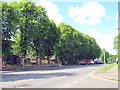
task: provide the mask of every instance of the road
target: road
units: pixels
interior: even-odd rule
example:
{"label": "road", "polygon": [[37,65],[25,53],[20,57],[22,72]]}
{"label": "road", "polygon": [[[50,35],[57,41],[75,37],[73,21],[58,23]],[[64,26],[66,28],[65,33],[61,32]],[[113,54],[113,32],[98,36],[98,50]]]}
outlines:
{"label": "road", "polygon": [[104,65],[100,64],[102,65],[78,65],[80,66],[74,65],[66,66],[56,67],[52,69],[42,70],[27,71],[15,72],[4,72],[2,77],[2,88],[118,88],[118,83],[116,81],[108,80],[103,79],[93,75],[93,71],[94,72],[99,69],[104,67]]}

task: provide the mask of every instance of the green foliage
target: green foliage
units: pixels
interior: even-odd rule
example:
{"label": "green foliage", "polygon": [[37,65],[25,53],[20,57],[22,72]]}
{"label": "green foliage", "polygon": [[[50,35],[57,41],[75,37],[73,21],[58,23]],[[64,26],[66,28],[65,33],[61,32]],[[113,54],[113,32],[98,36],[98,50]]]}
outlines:
{"label": "green foliage", "polygon": [[41,6],[36,6],[35,3],[31,2],[28,1],[30,0],[24,0],[24,2],[12,2],[8,3],[6,2],[2,2],[3,7],[2,12],[3,13],[2,20],[3,18],[2,24],[3,38],[2,36],[3,44],[3,55],[12,54],[19,56],[31,57],[35,56],[39,56],[42,58],[46,57],[50,57],[54,55],[59,59],[61,60],[62,64],[76,64],[76,62],[82,59],[93,59],[100,56],[101,50],[99,46],[96,42],[95,39],[87,35],[82,34],[84,33],[79,32],[73,28],[69,25],[64,25],[66,24],[62,23],[56,26],[56,25],[53,20],[50,20],[46,14],[45,8]]}
{"label": "green foliage", "polygon": [[86,44],[88,45],[85,46],[86,50],[85,50],[87,53],[88,60],[90,58],[94,59],[98,57],[100,57],[101,51],[101,50],[98,44],[97,44],[95,39],[91,37],[90,38],[87,34],[85,37],[86,37],[87,43]]}
{"label": "green foliage", "polygon": [[116,65],[118,64],[115,63],[113,64],[112,64],[108,66],[105,68],[103,68],[97,71],[108,71],[109,70]]}
{"label": "green foliage", "polygon": [[5,55],[9,55],[13,53],[11,53],[12,47],[11,49],[12,41],[11,40],[15,33],[17,26],[16,27],[17,19],[17,15],[15,11],[14,12],[14,8],[12,4],[8,4],[7,2],[2,2],[2,54]]}
{"label": "green foliage", "polygon": [[29,47],[28,46],[30,45],[31,41],[31,36],[34,29],[34,27],[33,29],[35,22],[36,24],[35,19],[34,15],[35,16],[34,14],[36,10],[35,5],[34,3],[28,2],[22,2],[18,3],[19,5],[18,9],[19,15],[19,26],[18,24],[19,28],[20,32],[21,32],[20,37],[20,44],[22,55],[25,56],[27,55],[27,51]]}
{"label": "green foliage", "polygon": [[118,58],[120,58],[120,35],[119,35],[115,37],[114,40],[114,48],[115,48],[117,52]]}
{"label": "green foliage", "polygon": [[60,59],[63,65],[64,64],[75,64],[81,59],[93,59],[100,56],[100,52],[101,52],[100,48],[96,42],[94,38],[89,37],[88,35],[84,35],[84,34],[79,32],[73,28],[69,25],[64,25],[66,24],[62,23],[57,26],[60,30],[61,31],[59,44],[58,45],[56,48],[56,57]]}
{"label": "green foliage", "polygon": [[[118,70],[120,70],[120,34],[114,38],[114,48],[115,48],[117,52],[118,64]],[[120,10],[119,9],[119,11],[120,11]]]}
{"label": "green foliage", "polygon": [[118,63],[118,69],[120,72],[120,60]]}
{"label": "green foliage", "polygon": [[107,64],[109,61],[109,53],[105,50],[107,49],[102,49],[102,51],[100,57],[103,62],[104,62],[104,52],[105,54],[105,60]]}
{"label": "green foliage", "polygon": [[109,54],[108,63],[110,63],[115,62],[116,58],[116,56],[114,55]]}
{"label": "green foliage", "polygon": [[54,50],[56,45],[59,40],[59,36],[60,32],[59,34],[59,28],[58,30],[54,22],[53,21],[49,21],[48,26],[47,24],[47,28],[48,28],[46,32],[47,32],[44,39],[44,44],[45,56],[50,56],[54,55]]}

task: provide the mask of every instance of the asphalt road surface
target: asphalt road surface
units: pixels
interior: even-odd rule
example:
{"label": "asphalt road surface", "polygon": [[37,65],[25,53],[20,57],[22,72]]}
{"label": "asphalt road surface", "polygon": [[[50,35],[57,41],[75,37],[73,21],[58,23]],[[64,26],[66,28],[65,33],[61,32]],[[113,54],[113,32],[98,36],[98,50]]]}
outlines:
{"label": "asphalt road surface", "polygon": [[2,77],[2,87],[0,88],[118,88],[118,82],[110,80],[103,79],[93,75],[93,71],[94,72],[99,69],[104,67],[104,65],[102,64],[98,65],[73,65],[67,66],[53,67],[52,69],[38,70],[27,71],[13,72],[3,72]]}

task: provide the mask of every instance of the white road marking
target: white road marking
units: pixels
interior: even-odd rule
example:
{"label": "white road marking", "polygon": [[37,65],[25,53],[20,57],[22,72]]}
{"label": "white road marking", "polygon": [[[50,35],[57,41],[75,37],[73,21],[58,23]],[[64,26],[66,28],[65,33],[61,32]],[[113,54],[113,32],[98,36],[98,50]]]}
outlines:
{"label": "white road marking", "polygon": [[73,84],[78,82],[79,81],[74,81]]}
{"label": "white road marking", "polygon": [[73,84],[68,84],[64,87],[68,87],[72,85]]}
{"label": "white road marking", "polygon": [[70,84],[68,84],[64,87],[68,87],[72,85],[73,84],[77,83],[81,80],[86,78],[88,77],[84,77],[76,81],[74,81]]}

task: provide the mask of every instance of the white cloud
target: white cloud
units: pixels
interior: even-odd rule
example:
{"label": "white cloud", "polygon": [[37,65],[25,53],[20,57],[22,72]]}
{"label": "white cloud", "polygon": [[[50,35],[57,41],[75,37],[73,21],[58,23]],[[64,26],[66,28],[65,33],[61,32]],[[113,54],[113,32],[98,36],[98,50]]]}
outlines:
{"label": "white cloud", "polygon": [[99,24],[101,19],[105,14],[105,10],[104,6],[103,6],[100,4],[96,2],[92,2],[88,3],[84,3],[82,8],[81,6],[80,8],[76,6],[77,7],[69,7],[69,16],[72,18],[74,18],[74,21],[78,23],[90,25],[94,25]]}
{"label": "white cloud", "polygon": [[108,16],[106,17],[108,20],[112,20],[112,16]]}
{"label": "white cloud", "polygon": [[117,21],[118,19],[118,13],[116,13],[115,18]]}
{"label": "white cloud", "polygon": [[100,46],[101,48],[105,48],[108,52],[112,54],[116,54],[116,50],[113,49],[114,45],[113,43],[114,39],[114,37],[118,34],[117,31],[115,33],[109,34],[101,34],[100,32],[93,30],[89,30],[87,33],[88,35],[96,39],[96,41]]}
{"label": "white cloud", "polygon": [[46,8],[44,9],[47,11],[47,15],[48,15],[50,19],[54,20],[56,23],[57,24],[61,23],[62,21],[63,23],[63,17],[60,13],[59,15],[59,9],[56,5],[51,2],[49,1],[51,0],[40,0],[40,1],[36,3],[36,5],[40,5]]}
{"label": "white cloud", "polygon": [[100,33],[96,31],[92,30],[89,30],[87,33],[88,35],[97,39],[100,38]]}

